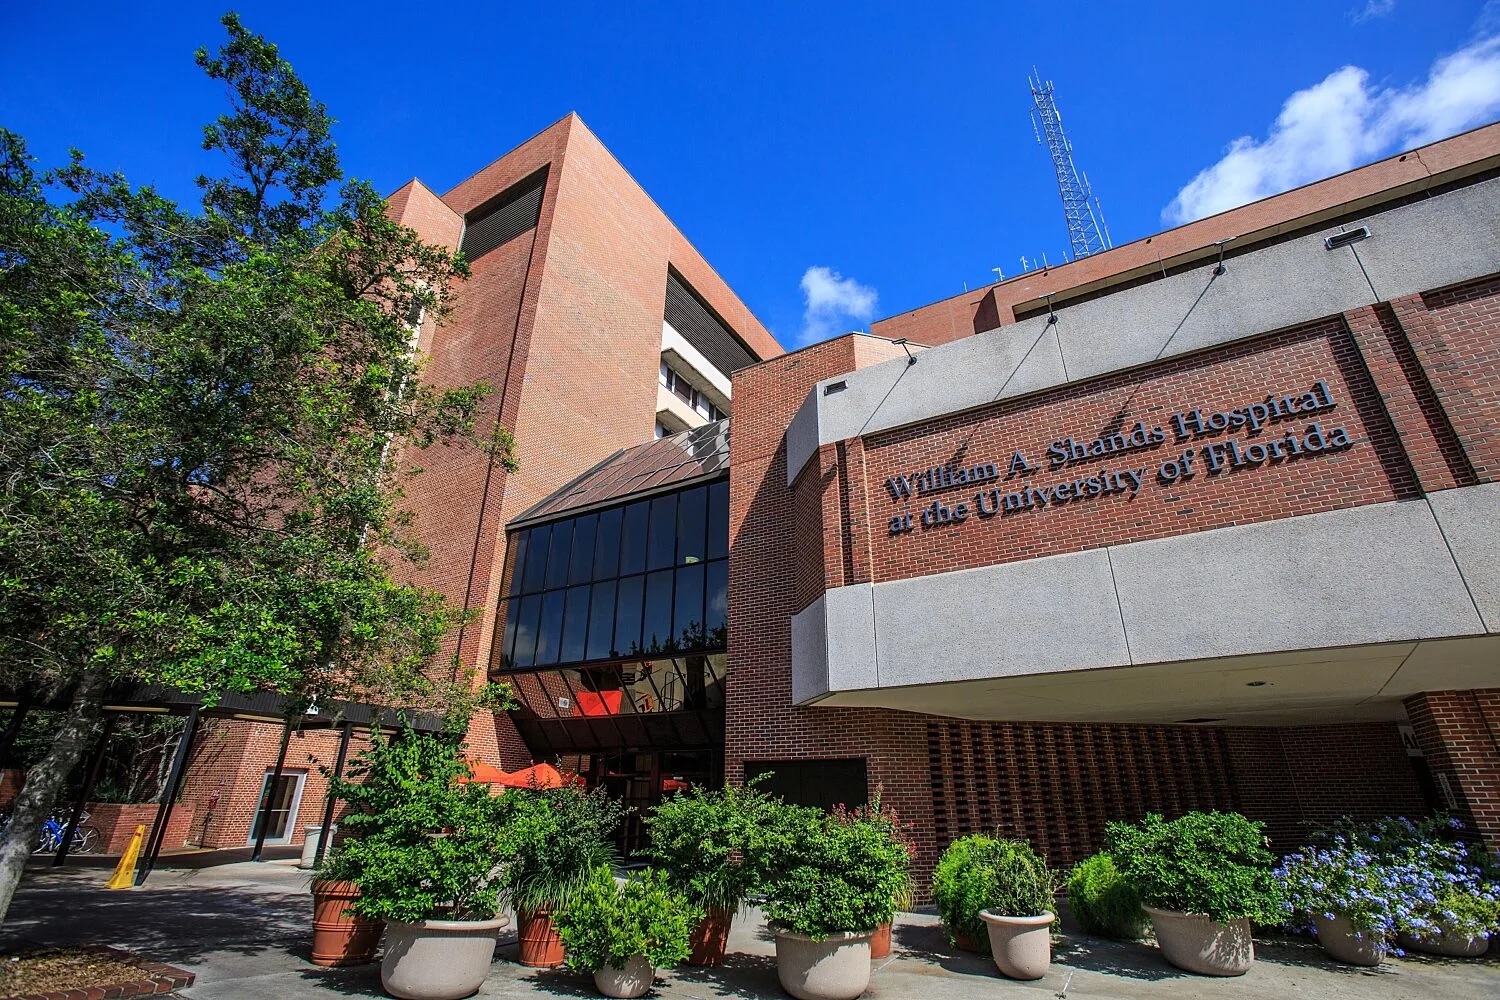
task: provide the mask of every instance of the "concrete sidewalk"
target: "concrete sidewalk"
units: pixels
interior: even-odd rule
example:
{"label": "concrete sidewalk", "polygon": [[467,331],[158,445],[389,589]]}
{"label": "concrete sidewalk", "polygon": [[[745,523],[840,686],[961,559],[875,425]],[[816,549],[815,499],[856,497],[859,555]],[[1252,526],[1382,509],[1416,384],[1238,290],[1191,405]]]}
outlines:
{"label": "concrete sidewalk", "polygon": [[[381,996],[377,965],[347,970],[322,970],[308,963],[311,910],[307,874],[284,863],[238,863],[217,868],[158,872],[144,888],[112,892],[101,888],[107,873],[91,869],[31,870],[0,933],[0,946],[8,950],[28,944],[102,943],[117,946],[194,971],[199,980],[182,995],[196,1000]],[[1024,1000],[1144,1000],[1207,997],[1241,1000],[1338,1000],[1349,998],[1420,1000],[1500,997],[1500,955],[1469,961],[1419,958],[1392,960],[1377,970],[1354,969],[1329,962],[1313,941],[1274,938],[1257,940],[1257,963],[1245,977],[1217,981],[1188,975],[1168,966],[1153,946],[1102,941],[1071,932],[1058,944],[1050,974],[1036,983],[1016,983],[1000,978],[989,960],[948,948],[934,915],[905,914],[896,926],[893,957],[877,963],[868,997],[973,1000],[1001,995]],[[740,913],[730,936],[730,959],[723,969],[682,968],[659,978],[654,996],[673,998],[781,998],[774,962],[774,944],[757,913]],[[490,976],[479,998],[596,997],[591,977],[568,972],[528,970],[516,964],[513,929],[505,933]]]}

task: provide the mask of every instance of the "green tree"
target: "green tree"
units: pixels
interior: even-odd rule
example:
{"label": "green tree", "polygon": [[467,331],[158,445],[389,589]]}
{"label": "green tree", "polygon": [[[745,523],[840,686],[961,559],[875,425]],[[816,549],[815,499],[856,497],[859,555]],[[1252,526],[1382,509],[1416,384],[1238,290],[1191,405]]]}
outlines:
{"label": "green tree", "polygon": [[198,66],[226,88],[230,109],[204,130],[203,146],[228,160],[223,176],[199,178],[203,204],[193,210],[85,164],[80,153],[59,170],[36,170],[21,137],[0,130],[0,683],[65,701],[50,751],[31,769],[0,849],[0,919],[5,914],[39,823],[97,725],[105,697],[114,685],[155,681],[214,699],[223,693],[273,689],[297,701],[349,696],[419,708],[445,704],[452,692],[423,672],[460,616],[437,594],[400,581],[401,566],[422,556],[400,499],[416,450],[436,442],[483,446],[495,462],[511,466],[511,438],[498,424],[487,434],[475,433],[486,385],[439,391],[423,382],[413,332],[423,316],[441,320],[466,265],[388,218],[383,201],[368,184],[343,181],[326,113],[275,47],[226,15],[227,41],[217,53],[197,52]]}

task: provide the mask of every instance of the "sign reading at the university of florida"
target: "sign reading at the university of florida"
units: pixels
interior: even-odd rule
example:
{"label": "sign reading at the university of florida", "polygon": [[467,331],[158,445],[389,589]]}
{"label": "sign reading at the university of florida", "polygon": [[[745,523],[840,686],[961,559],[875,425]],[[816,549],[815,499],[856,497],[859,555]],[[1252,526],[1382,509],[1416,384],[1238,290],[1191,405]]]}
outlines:
{"label": "sign reading at the university of florida", "polygon": [[[1227,471],[1253,469],[1347,449],[1354,444],[1343,426],[1325,428],[1317,421],[1262,440],[1244,441],[1237,437],[1207,440],[1232,431],[1254,436],[1272,425],[1329,411],[1337,405],[1325,380],[1319,380],[1307,392],[1295,394],[1270,393],[1262,400],[1226,410],[1207,412],[1198,408],[1174,413],[1163,427],[1137,422],[1132,427],[1084,439],[1069,436],[1056,440],[1034,461],[1017,449],[1003,468],[994,462],[937,466],[888,478],[886,484],[894,502],[945,492],[960,486],[981,486],[971,501],[951,503],[936,498],[919,511],[898,513],[890,518],[889,534],[896,535],[914,530],[963,523],[973,515],[981,518],[1035,511],[1123,494],[1133,497],[1151,480],[1164,487],[1191,480],[1200,473],[1213,477]],[[1085,474],[1034,485],[1026,478],[1044,468],[1054,474],[1081,463],[1102,459],[1106,464]],[[1153,475],[1150,465],[1135,466],[1129,457],[1164,445],[1170,436],[1182,449],[1173,457],[1158,462]]]}

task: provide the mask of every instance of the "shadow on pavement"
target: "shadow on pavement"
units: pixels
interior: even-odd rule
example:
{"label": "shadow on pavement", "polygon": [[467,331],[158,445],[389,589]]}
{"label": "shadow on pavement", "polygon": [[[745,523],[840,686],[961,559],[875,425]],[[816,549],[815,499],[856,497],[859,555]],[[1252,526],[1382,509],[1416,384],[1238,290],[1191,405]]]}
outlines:
{"label": "shadow on pavement", "polygon": [[774,956],[729,953],[722,966],[705,968],[684,965],[673,970],[673,979],[708,989],[714,997],[754,999],[769,997],[784,997],[785,993],[781,990]]}

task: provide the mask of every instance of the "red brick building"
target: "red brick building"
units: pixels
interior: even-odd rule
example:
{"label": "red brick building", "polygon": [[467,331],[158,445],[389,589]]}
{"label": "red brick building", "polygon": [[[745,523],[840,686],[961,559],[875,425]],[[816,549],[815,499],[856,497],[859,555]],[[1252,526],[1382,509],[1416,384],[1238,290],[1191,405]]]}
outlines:
{"label": "red brick building", "polygon": [[[392,196],[392,213],[432,241],[465,250],[474,268],[448,324],[420,328],[430,379],[496,385],[490,418],[515,432],[521,471],[508,475],[471,450],[424,454],[410,497],[432,558],[417,577],[481,615],[452,642],[460,664],[513,684],[522,707],[474,722],[471,751],[507,769],[558,760],[640,807],[690,783],[740,782],[765,771],[789,798],[827,804],[880,794],[914,824],[923,870],[953,836],[985,828],[1028,837],[1058,866],[1096,850],[1107,819],[1228,807],[1263,820],[1282,848],[1333,818],[1451,809],[1500,846],[1500,246],[1500,126],[1492,126],[1056,268],[1033,272],[786,354],[583,125],[570,115],[441,197],[414,181]],[[189,794],[205,842],[243,843],[280,735],[273,727],[220,723],[217,764],[195,766]],[[293,738],[303,802],[321,801],[314,762],[332,758],[331,736]]]}

